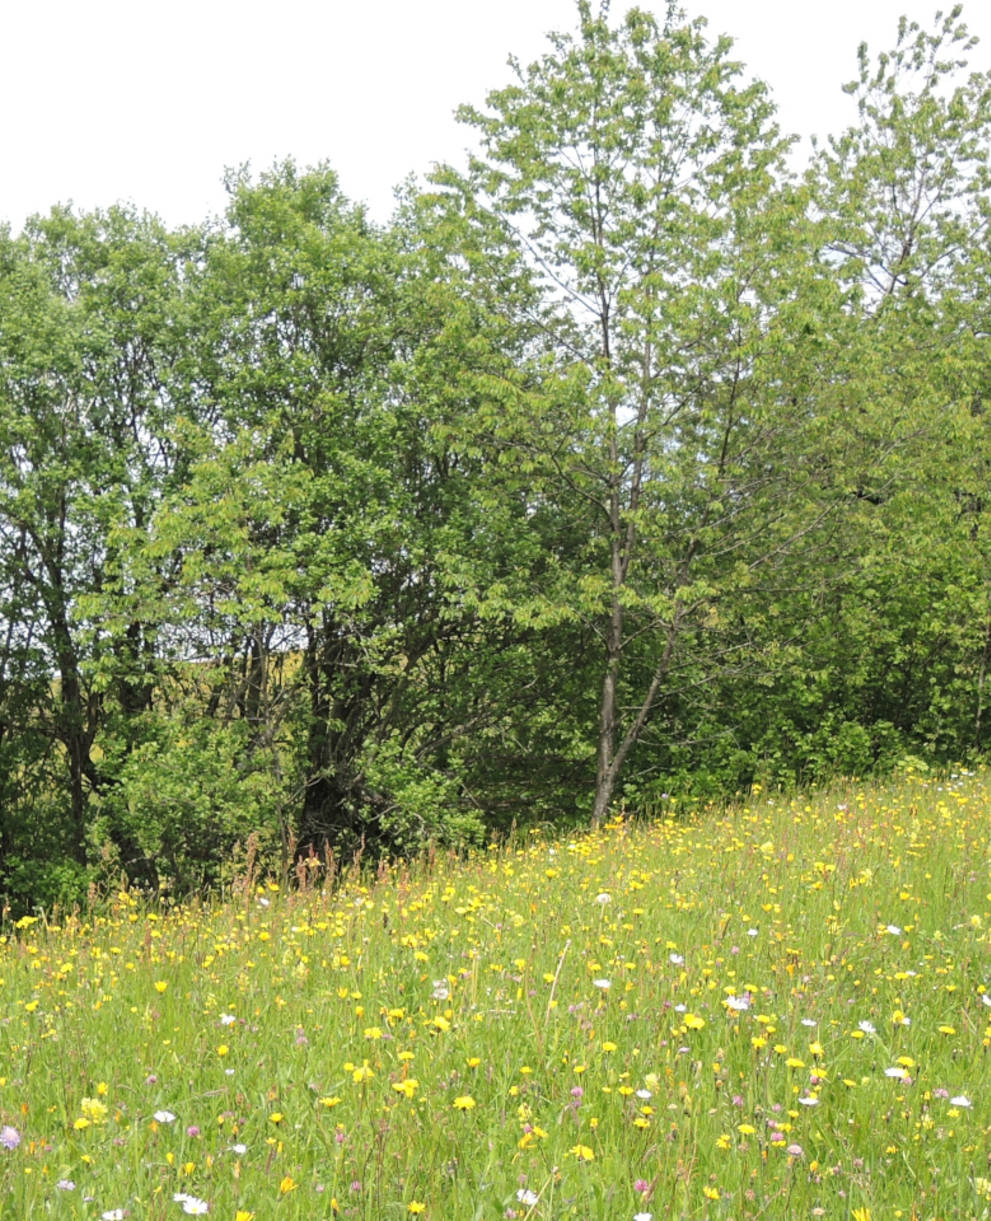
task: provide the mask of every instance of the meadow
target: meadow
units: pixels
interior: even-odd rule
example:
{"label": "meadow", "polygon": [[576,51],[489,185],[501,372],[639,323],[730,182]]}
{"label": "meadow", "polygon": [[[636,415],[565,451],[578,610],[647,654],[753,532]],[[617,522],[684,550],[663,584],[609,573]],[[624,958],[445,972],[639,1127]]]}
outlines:
{"label": "meadow", "polygon": [[314,858],[293,886],[247,875],[224,900],[171,908],[122,890],[92,912],[6,922],[0,955],[0,1216],[161,1220],[203,1214],[231,1221],[350,1218],[578,1218],[629,1221],[674,1218],[991,1218],[991,878],[988,848],[991,776],[961,773],[941,781],[910,772],[883,789],[851,785],[808,797],[752,796],[742,805],[631,822],[617,816],[596,832],[561,839],[530,835],[461,859],[437,856],[412,864],[336,873]]}

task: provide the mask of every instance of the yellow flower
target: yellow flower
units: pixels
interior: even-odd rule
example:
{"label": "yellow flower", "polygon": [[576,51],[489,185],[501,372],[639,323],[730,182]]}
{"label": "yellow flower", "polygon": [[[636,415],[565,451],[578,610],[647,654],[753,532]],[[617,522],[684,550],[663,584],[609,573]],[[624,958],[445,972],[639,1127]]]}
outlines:
{"label": "yellow flower", "polygon": [[454,1108],[462,1111],[466,1111],[476,1108],[476,1101],[469,1095],[456,1097],[453,1103]]}
{"label": "yellow flower", "polygon": [[162,995],[168,988],[168,982],[163,980],[159,980],[154,983],[155,990]]}
{"label": "yellow flower", "polygon": [[577,1160],[587,1162],[594,1160],[594,1151],[586,1145],[579,1144],[572,1147],[569,1151]]}
{"label": "yellow flower", "polygon": [[852,1221],[871,1221],[871,1213],[870,1209],[866,1207],[856,1208],[852,1210]]}
{"label": "yellow flower", "polygon": [[280,1194],[284,1195],[296,1189],[298,1185],[291,1176],[287,1175],[281,1180],[279,1188]]}
{"label": "yellow flower", "polygon": [[407,1212],[411,1214],[422,1214],[426,1209],[425,1203],[414,1200],[409,1203],[407,1207]]}
{"label": "yellow flower", "polygon": [[419,1085],[417,1079],[413,1078],[409,1078],[392,1084],[392,1089],[397,1092],[405,1095],[407,1099],[412,1099]]}
{"label": "yellow flower", "polygon": [[284,1119],[283,1113],[277,1111],[270,1114],[269,1118],[270,1122],[276,1125],[281,1124]]}
{"label": "yellow flower", "polygon": [[81,1101],[80,1108],[84,1116],[90,1123],[97,1124],[105,1122],[108,1111],[106,1104],[96,1098],[88,1098],[84,1097]]}
{"label": "yellow flower", "polygon": [[235,1221],[254,1221],[255,1213],[245,1210],[240,1209],[236,1211],[235,1217]]}
{"label": "yellow flower", "polygon": [[704,1019],[692,1013],[687,1013],[683,1019],[685,1026],[692,1030],[701,1030],[706,1024]]}

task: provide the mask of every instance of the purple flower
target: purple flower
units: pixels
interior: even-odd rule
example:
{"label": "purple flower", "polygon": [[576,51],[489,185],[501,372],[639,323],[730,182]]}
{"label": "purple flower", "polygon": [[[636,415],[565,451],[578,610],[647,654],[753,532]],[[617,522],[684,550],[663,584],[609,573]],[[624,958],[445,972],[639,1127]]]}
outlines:
{"label": "purple flower", "polygon": [[13,1150],[17,1148],[21,1142],[21,1137],[18,1131],[13,1127],[9,1125],[4,1125],[0,1130],[0,1145],[9,1150]]}

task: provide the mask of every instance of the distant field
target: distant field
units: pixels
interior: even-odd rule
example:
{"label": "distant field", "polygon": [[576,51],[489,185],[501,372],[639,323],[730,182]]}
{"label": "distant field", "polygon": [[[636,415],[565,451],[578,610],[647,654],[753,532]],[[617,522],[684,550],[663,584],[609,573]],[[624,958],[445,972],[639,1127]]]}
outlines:
{"label": "distant field", "polygon": [[887,789],[851,788],[804,799],[766,801],[759,795],[730,813],[638,826],[616,821],[588,836],[494,848],[463,861],[441,859],[324,889],[319,865],[303,893],[252,882],[227,903],[159,914],[122,893],[103,916],[6,925],[0,958],[0,1218],[160,1218],[205,1214],[230,1221],[349,1218],[600,1218],[612,1221],[678,1218],[991,1218],[991,897],[989,777],[963,774],[942,782],[910,775]]}

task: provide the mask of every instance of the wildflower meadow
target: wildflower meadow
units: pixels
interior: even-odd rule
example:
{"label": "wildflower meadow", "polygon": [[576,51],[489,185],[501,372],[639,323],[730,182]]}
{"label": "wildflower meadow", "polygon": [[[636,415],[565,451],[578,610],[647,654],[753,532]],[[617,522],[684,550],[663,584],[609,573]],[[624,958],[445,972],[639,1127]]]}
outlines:
{"label": "wildflower meadow", "polygon": [[565,838],[529,835],[464,856],[337,872],[313,857],[290,882],[245,877],[222,901],[169,907],[122,890],[89,912],[43,914],[4,924],[0,962],[0,1216],[161,1220],[199,1214],[232,1221],[422,1218],[609,1219],[808,1217],[949,1219],[991,1217],[991,884],[987,832],[991,799],[988,776],[962,773],[942,781],[910,772],[883,790],[852,785],[803,798],[752,796],[729,810],[663,812],[648,824],[614,818],[595,832]]}

